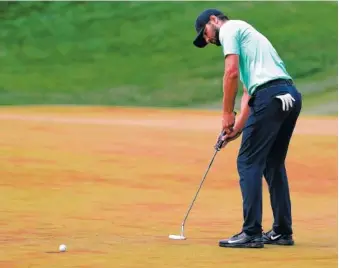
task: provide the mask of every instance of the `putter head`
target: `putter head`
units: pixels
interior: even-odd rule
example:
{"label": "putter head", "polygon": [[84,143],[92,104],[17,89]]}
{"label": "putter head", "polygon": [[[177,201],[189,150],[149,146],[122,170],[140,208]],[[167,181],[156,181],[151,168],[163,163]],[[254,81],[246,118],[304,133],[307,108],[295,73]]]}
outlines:
{"label": "putter head", "polygon": [[182,235],[169,235],[169,239],[176,240],[186,240],[186,237]]}

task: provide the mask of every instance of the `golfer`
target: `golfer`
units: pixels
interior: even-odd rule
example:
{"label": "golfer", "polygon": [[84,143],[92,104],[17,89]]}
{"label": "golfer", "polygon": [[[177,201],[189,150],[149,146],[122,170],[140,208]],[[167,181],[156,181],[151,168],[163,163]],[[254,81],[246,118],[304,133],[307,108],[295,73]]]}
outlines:
{"label": "golfer", "polygon": [[[202,12],[196,20],[195,27],[198,34],[193,42],[196,47],[202,48],[209,44],[213,44],[222,48],[224,59],[223,93],[222,129],[226,134],[221,138],[227,140],[235,140],[242,132],[242,140],[237,159],[237,163],[243,202],[243,224],[241,232],[227,239],[219,241],[220,247],[255,248],[263,248],[264,244],[293,245],[292,228],[291,205],[287,173],[285,166],[285,160],[292,135],[301,110],[302,102],[302,97],[295,87],[292,79],[277,52],[268,39],[245,21],[230,19],[220,11],[215,9],[209,9]],[[274,218],[272,229],[264,233],[262,227],[262,176],[264,176],[269,187],[271,205]],[[238,86],[238,77],[243,85],[243,91],[239,116],[235,117],[234,111],[235,99]]]}

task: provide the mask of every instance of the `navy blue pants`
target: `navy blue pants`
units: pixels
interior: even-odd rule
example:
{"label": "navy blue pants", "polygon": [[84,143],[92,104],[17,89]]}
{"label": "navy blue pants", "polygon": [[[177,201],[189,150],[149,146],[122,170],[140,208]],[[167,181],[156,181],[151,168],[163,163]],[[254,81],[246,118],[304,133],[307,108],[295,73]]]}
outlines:
{"label": "navy blue pants", "polygon": [[[274,218],[273,229],[276,233],[283,234],[292,234],[292,228],[291,205],[288,181],[285,165],[285,161],[291,137],[302,106],[302,96],[292,84],[286,80],[260,89],[251,99],[249,103],[250,109],[250,114],[243,131],[241,144],[237,161],[237,166],[240,177],[240,183],[243,201],[243,231],[249,235],[262,233],[262,177],[264,176],[268,185],[272,210]],[[288,111],[283,111],[281,100],[274,98],[278,95],[281,95],[289,92],[295,100],[293,108]]]}

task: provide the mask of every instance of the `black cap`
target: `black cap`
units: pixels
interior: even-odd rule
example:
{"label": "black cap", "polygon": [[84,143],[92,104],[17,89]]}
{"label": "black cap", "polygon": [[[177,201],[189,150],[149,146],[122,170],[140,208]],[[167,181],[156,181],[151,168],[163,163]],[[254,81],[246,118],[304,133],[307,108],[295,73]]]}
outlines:
{"label": "black cap", "polygon": [[203,35],[206,24],[210,21],[210,16],[214,15],[215,16],[224,15],[222,12],[216,9],[206,9],[208,10],[204,10],[197,18],[195,23],[195,27],[196,31],[198,34],[193,42],[193,43],[196,47],[201,48],[205,47],[207,44],[207,43],[204,38]]}

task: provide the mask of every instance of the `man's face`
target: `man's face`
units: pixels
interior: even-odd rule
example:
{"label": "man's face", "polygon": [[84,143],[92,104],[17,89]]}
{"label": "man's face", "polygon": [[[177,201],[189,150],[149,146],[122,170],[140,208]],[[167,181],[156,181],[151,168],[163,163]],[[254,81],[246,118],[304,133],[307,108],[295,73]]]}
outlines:
{"label": "man's face", "polygon": [[204,38],[207,43],[213,44],[220,47],[219,32],[220,27],[218,22],[213,19],[211,19],[208,24],[206,24],[204,32]]}

